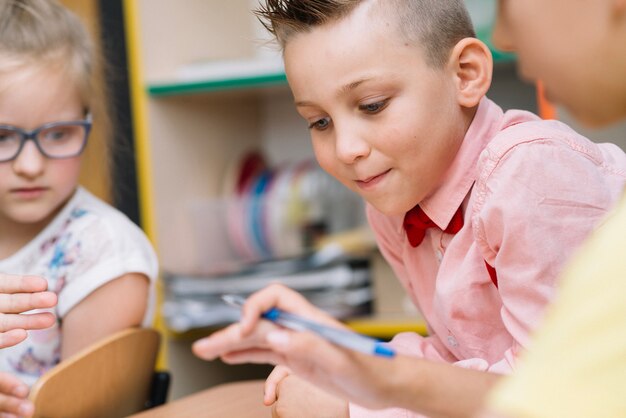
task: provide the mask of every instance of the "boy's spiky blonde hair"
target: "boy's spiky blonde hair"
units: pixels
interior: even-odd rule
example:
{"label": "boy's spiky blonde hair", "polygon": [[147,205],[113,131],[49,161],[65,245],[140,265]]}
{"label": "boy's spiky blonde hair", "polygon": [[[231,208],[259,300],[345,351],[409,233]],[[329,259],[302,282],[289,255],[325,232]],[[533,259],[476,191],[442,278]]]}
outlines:
{"label": "boy's spiky blonde hair", "polygon": [[435,67],[441,67],[447,62],[449,54],[453,46],[462,39],[476,36],[468,13],[463,0],[265,0],[255,13],[262,23],[276,38],[283,50],[294,34],[307,32],[313,28],[343,18],[364,2],[374,2],[382,17],[392,17],[397,23],[398,33],[408,41],[420,46],[425,52],[429,64]]}

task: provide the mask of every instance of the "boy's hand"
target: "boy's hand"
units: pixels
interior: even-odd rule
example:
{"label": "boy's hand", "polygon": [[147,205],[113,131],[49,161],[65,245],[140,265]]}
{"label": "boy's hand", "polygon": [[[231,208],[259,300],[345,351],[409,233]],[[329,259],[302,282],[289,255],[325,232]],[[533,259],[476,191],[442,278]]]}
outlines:
{"label": "boy's hand", "polygon": [[[243,309],[241,322],[233,324],[193,344],[193,351],[197,356],[206,360],[213,360],[219,357],[224,361],[231,364],[248,363],[266,363],[285,366],[294,374],[331,393],[348,400],[355,400],[361,405],[372,408],[382,408],[391,406],[390,385],[384,380],[394,375],[394,368],[407,367],[398,364],[400,358],[388,359],[360,353],[337,346],[310,332],[295,332],[281,328],[267,320],[259,321],[261,314],[273,306],[331,326],[344,327],[343,325],[311,304],[299,294],[281,285],[272,285],[250,296]],[[266,388],[270,388],[264,399],[264,403],[270,404],[281,396],[276,396],[276,383],[288,374],[278,369],[276,376],[271,376]]]}
{"label": "boy's hand", "polygon": [[277,308],[328,325],[341,328],[345,328],[345,326],[335,319],[312,304],[299,293],[281,284],[273,284],[248,297],[245,304],[242,309],[242,314],[240,323],[243,335],[246,335],[252,332],[254,327],[261,317],[262,314],[272,308]]}
{"label": "boy's hand", "polygon": [[20,314],[35,309],[42,309],[54,307],[57,302],[56,294],[47,291],[47,281],[41,277],[8,275],[0,273],[0,348],[12,346],[24,340],[27,335],[26,330],[35,329],[42,329],[52,326],[56,320],[52,313],[46,312],[31,314]]}
{"label": "boy's hand", "polygon": [[0,416],[17,416],[26,418],[32,416],[34,412],[34,407],[31,402],[26,399],[29,393],[29,389],[25,384],[15,377],[9,374],[0,372]]}
{"label": "boy's hand", "polygon": [[285,358],[270,347],[266,338],[269,333],[280,329],[277,325],[265,320],[260,321],[262,313],[274,307],[293,313],[304,316],[310,319],[336,327],[343,327],[343,325],[330,316],[311,304],[302,296],[296,292],[281,285],[271,285],[266,288],[255,293],[248,298],[242,310],[241,321],[214,333],[209,336],[194,343],[193,352],[199,357],[206,360],[213,360],[219,357],[224,361],[231,364],[246,363],[254,363],[285,364]]}
{"label": "boy's hand", "polygon": [[280,382],[277,387],[277,399],[272,408],[272,416],[275,418],[307,418],[326,417],[341,418],[349,416],[348,403],[344,400],[331,395],[294,375],[289,375]]}

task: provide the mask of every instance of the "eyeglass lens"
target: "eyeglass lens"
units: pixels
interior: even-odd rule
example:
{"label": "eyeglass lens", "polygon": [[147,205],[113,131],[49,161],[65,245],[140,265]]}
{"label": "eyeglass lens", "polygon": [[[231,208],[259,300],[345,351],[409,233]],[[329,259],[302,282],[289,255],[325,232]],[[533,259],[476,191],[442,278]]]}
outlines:
{"label": "eyeglass lens", "polygon": [[[87,127],[81,124],[76,124],[69,123],[65,124],[60,124],[48,127],[41,130],[36,133],[35,140],[39,149],[46,157],[55,158],[66,158],[78,155],[83,149],[87,136]],[[22,147],[22,143],[26,141],[26,135],[19,130],[7,127],[0,127],[0,161],[7,161],[16,158]]]}

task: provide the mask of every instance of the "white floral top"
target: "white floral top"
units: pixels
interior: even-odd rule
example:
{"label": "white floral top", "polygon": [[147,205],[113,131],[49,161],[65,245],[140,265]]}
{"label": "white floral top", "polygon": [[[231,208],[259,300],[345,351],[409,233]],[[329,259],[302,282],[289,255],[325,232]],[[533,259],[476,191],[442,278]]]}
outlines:
{"label": "white floral top", "polygon": [[[158,272],[157,258],[151,245],[143,232],[122,213],[97,198],[82,188],[78,188],[75,194],[53,221],[29,243],[10,257],[0,261],[0,273],[40,275],[48,280],[48,289],[58,294],[58,306],[51,310],[57,317],[57,323],[49,329],[30,331],[27,339],[16,346],[0,350],[0,371],[8,372],[17,376],[30,386],[45,372],[59,362],[62,325],[62,318],[77,304],[100,286],[127,273],[143,273],[150,279],[150,294],[148,307],[144,319],[144,325],[151,325],[154,305],[154,285]],[[123,309],[123,306],[112,305],[111,309]]]}

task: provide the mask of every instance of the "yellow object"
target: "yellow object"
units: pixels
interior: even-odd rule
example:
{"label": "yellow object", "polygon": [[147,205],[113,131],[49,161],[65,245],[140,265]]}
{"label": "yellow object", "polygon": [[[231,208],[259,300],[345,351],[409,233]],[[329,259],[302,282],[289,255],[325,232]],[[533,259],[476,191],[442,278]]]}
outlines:
{"label": "yellow object", "polygon": [[[144,82],[142,76],[141,48],[139,37],[139,14],[137,8],[137,0],[124,0],[123,5],[124,9],[127,49],[127,55],[132,116],[133,122],[139,201],[139,205],[142,228],[154,246],[157,242],[154,216],[152,208],[154,202],[148,128],[147,117],[147,98],[144,88]],[[157,296],[154,325],[163,335],[168,334],[160,312],[164,297],[161,280],[157,280]],[[157,369],[167,369],[167,344],[162,344],[157,363]]]}
{"label": "yellow object", "polygon": [[119,332],[87,348],[61,363],[42,376],[32,388],[30,398],[35,406],[35,418],[53,417],[76,418],[105,418],[126,416],[144,409],[149,396],[160,339],[159,333],[151,329],[131,328]]}
{"label": "yellow object", "polygon": [[370,318],[353,319],[346,321],[346,325],[351,329],[356,332],[384,340],[389,340],[399,333],[404,332],[414,332],[426,336],[428,332],[425,321],[416,319],[402,318],[379,318],[375,316]]}
{"label": "yellow object", "polygon": [[577,255],[564,273],[559,295],[550,308],[545,322],[534,339],[515,374],[494,391],[489,401],[491,409],[506,416],[518,418],[553,418],[557,417],[578,418],[608,418],[623,417],[626,412],[626,397],[624,393],[626,376],[626,195],[618,209],[596,232]]}
{"label": "yellow object", "polygon": [[343,232],[325,236],[316,241],[315,245],[316,251],[332,244],[339,245],[344,252],[352,254],[357,253],[368,252],[374,250],[377,246],[374,235],[368,225],[366,225],[359,228]]}

